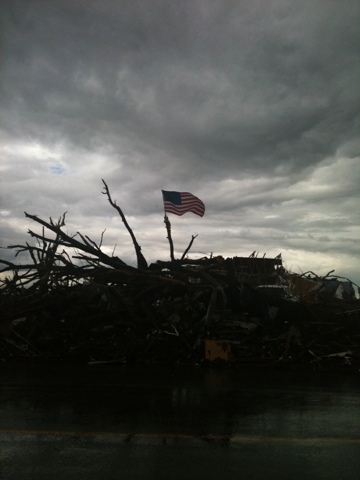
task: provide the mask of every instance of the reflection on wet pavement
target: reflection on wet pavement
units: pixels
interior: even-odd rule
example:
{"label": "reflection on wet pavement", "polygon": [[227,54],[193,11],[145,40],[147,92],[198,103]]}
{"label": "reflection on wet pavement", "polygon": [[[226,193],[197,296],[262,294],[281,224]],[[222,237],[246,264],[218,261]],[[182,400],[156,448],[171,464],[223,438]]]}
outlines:
{"label": "reflection on wet pavement", "polygon": [[[11,467],[11,458],[27,459],[28,465],[24,464],[22,473],[28,475],[37,457],[40,471],[49,473],[54,464],[47,464],[50,457],[56,463],[74,464],[65,477],[52,478],[76,478],[80,473],[75,464],[75,457],[82,465],[89,460],[93,467],[91,479],[96,477],[97,466],[92,463],[93,455],[101,456],[100,465],[108,458],[108,466],[121,461],[128,466],[128,475],[141,475],[143,465],[148,465],[148,471],[154,471],[153,462],[163,465],[163,473],[174,461],[178,466],[167,472],[174,479],[187,468],[195,468],[198,479],[216,473],[226,458],[228,471],[232,471],[237,466],[259,474],[275,462],[283,468],[291,468],[291,478],[300,478],[301,468],[309,478],[331,478],[352,479],[360,468],[360,411],[358,379],[352,376],[248,370],[150,367],[144,369],[124,367],[107,368],[3,367],[0,374],[1,458],[11,480],[20,474],[20,464]],[[158,474],[147,478],[163,478]],[[119,478],[109,476],[100,478]]]}

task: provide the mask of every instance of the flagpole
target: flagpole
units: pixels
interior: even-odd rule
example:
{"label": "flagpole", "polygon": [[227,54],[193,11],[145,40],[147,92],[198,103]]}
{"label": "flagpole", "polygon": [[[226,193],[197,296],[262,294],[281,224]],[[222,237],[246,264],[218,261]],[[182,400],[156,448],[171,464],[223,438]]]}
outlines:
{"label": "flagpole", "polygon": [[[170,247],[170,257],[172,262],[175,262],[173,241],[171,235],[171,225],[167,216],[167,212],[173,213],[177,215],[182,215],[187,212],[191,212],[202,217],[205,212],[205,204],[197,197],[188,192],[166,191],[162,189],[162,193],[164,205],[164,222],[166,226],[168,240]],[[190,249],[197,235],[192,237],[192,239],[188,247],[185,251],[181,259],[182,261]]]}
{"label": "flagpole", "polygon": [[170,248],[170,257],[172,262],[176,261],[175,260],[174,255],[174,249],[173,242],[171,234],[171,225],[169,220],[166,214],[166,211],[164,207],[164,222],[166,226],[167,233],[167,237],[169,242]]}

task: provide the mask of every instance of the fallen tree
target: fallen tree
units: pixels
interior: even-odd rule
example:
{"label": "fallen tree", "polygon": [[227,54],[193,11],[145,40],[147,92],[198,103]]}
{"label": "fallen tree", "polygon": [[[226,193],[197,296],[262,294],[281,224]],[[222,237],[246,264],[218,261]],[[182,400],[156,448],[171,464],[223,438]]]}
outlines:
{"label": "fallen tree", "polygon": [[[338,279],[333,276],[317,277],[311,272],[306,276],[295,276],[284,270],[280,254],[274,258],[258,258],[255,251],[249,257],[188,259],[187,255],[194,241],[194,236],[180,259],[175,259],[172,248],[169,262],[159,261],[149,266],[122,210],[111,197],[108,187],[103,180],[105,193],[111,206],[117,210],[133,241],[138,268],[127,265],[120,257],[106,255],[102,249],[103,233],[99,245],[89,237],[79,232],[72,236],[66,234],[66,212],[56,221],[47,221],[25,212],[26,217],[42,227],[41,234],[29,229],[28,233],[37,244],[12,245],[7,248],[15,250],[15,258],[24,253],[30,260],[23,264],[0,260],[3,265],[0,287],[0,358],[4,361],[24,360],[39,361],[122,362],[213,362],[291,364],[304,364],[316,367],[334,364],[353,368],[359,365],[360,343],[359,301],[354,294],[341,298],[311,295],[315,281],[317,292],[328,291],[329,282]],[[291,295],[296,290],[302,287],[303,297]],[[281,294],[274,297],[268,295],[271,290]],[[268,288],[265,295],[259,286]]]}

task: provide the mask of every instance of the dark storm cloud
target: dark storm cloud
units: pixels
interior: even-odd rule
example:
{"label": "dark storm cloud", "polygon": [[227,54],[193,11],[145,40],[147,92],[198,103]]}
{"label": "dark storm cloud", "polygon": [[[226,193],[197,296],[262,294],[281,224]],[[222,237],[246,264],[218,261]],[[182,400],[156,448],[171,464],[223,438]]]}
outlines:
{"label": "dark storm cloud", "polygon": [[[334,152],[340,142],[353,135],[358,95],[355,45],[359,45],[359,31],[354,26],[355,2],[340,5],[333,1],[324,8],[324,2],[311,2],[313,6],[298,2],[287,6],[281,2],[274,7],[271,2],[236,2],[210,8],[208,2],[155,2],[150,8],[148,2],[111,2],[102,7],[96,2],[56,2],[35,2],[26,8],[17,2],[5,21],[5,69],[14,80],[6,93],[9,104],[15,95],[18,102],[23,101],[25,110],[42,131],[50,115],[58,131],[51,134],[70,134],[76,144],[89,141],[89,134],[102,135],[101,120],[109,125],[111,134],[116,135],[119,122],[126,135],[136,134],[150,142],[160,137],[163,147],[175,156],[200,157],[209,169],[217,168],[217,162],[226,160],[228,168],[273,168],[284,163],[287,168],[299,169]],[[22,98],[18,98],[20,82]]]}
{"label": "dark storm cloud", "polygon": [[[39,215],[57,215],[68,209],[80,224],[101,228],[103,219],[111,217],[106,200],[101,194],[101,178],[105,178],[119,202],[135,224],[139,216],[150,246],[156,237],[153,217],[162,211],[160,188],[192,191],[206,202],[207,212],[203,225],[211,243],[234,254],[242,234],[267,248],[291,248],[309,252],[319,249],[331,256],[343,246],[356,256],[357,219],[355,206],[358,200],[359,154],[359,5],[357,1],[196,1],[149,1],[36,0],[7,2],[2,8],[1,114],[3,193],[1,218],[6,230],[15,235],[9,218],[20,220],[23,210],[33,207]],[[231,230],[226,244],[220,242],[225,227],[241,221],[249,230]],[[180,225],[194,225],[190,219]],[[109,244],[117,234],[110,233]]]}

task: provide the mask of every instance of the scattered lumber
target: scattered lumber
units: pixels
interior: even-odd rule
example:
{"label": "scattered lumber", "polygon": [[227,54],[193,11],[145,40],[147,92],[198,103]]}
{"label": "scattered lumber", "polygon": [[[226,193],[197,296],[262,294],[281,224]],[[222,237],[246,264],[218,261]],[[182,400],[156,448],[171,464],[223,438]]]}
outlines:
{"label": "scattered lumber", "polygon": [[21,254],[27,259],[23,264],[1,259],[0,298],[0,360],[7,362],[21,361],[44,362],[127,363],[136,362],[238,364],[268,364],[276,366],[298,365],[317,369],[337,367],[358,370],[360,362],[360,303],[352,281],[333,275],[333,271],[322,278],[309,271],[301,275],[286,272],[280,255],[274,258],[258,257],[255,252],[247,257],[224,258],[220,256],[190,259],[188,253],[196,237],[192,237],[188,247],[180,259],[175,259],[171,249],[170,261],[159,261],[149,266],[121,209],[112,198],[104,180],[104,193],[112,207],[117,210],[133,241],[138,268],[127,265],[120,257],[106,255],[102,249],[102,236],[99,244],[80,232],[73,236],[66,234],[66,212],[57,220],[46,220],[25,212],[25,216],[41,227],[41,234],[29,229],[28,233],[37,244],[11,245],[7,248],[15,251],[15,259]]}

